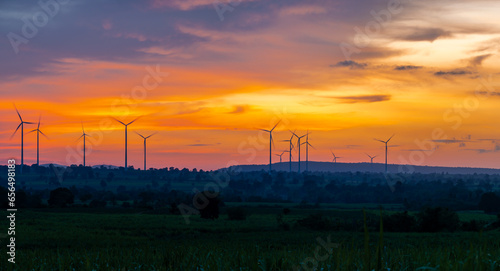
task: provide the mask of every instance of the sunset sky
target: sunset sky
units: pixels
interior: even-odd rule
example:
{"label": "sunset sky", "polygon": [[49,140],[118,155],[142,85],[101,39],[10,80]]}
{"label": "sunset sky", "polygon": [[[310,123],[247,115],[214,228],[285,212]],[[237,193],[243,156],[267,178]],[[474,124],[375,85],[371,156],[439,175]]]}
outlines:
{"label": "sunset sky", "polygon": [[[224,0],[165,0],[125,1],[41,0],[48,5],[43,7],[36,1],[0,1],[0,164],[6,164],[9,158],[20,159],[20,132],[10,139],[19,122],[13,103],[17,106],[25,121],[37,122],[42,115],[41,129],[49,138],[40,139],[41,163],[81,164],[81,121],[90,137],[87,142],[87,165],[111,164],[121,166],[124,162],[124,128],[110,117],[126,122],[142,116],[128,128],[129,166],[142,167],[142,140],[135,132],[146,134],[159,132],[148,140],[148,166],[215,169],[231,164],[268,164],[268,135],[257,130],[271,128],[278,120],[282,120],[274,134],[276,155],[286,149],[291,129],[301,134],[310,131],[310,143],[317,149],[310,149],[309,159],[315,161],[331,161],[330,148],[343,158],[338,162],[368,162],[366,154],[379,155],[374,162],[383,162],[383,145],[372,138],[386,139],[395,134],[390,143],[389,163],[422,165],[500,168],[500,59],[498,55],[500,38],[500,1],[445,0],[441,1],[419,0],[241,0],[231,3]],[[27,133],[37,125],[25,125],[25,164],[36,163],[36,133]]]}

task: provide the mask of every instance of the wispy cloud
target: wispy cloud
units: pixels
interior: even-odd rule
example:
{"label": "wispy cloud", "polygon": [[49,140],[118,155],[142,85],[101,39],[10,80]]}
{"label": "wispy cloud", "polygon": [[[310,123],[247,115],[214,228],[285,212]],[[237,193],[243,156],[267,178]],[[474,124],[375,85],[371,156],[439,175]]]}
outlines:
{"label": "wispy cloud", "polygon": [[198,143],[194,144],[190,144],[185,146],[194,147],[200,147],[215,146],[220,145],[221,143],[205,144],[201,143]]}
{"label": "wispy cloud", "polygon": [[474,57],[470,59],[469,60],[469,64],[474,67],[479,66],[481,66],[484,60],[492,56],[491,54],[484,54],[486,55],[482,55]]}
{"label": "wispy cloud", "polygon": [[422,66],[405,65],[400,65],[402,66],[397,66],[393,69],[396,70],[400,71],[409,70],[414,70],[421,69],[424,67]]}
{"label": "wispy cloud", "polygon": [[435,76],[457,76],[468,75],[472,74],[472,72],[467,70],[461,69],[455,69],[457,70],[445,71],[439,71],[434,73]]}
{"label": "wispy cloud", "polygon": [[419,28],[415,29],[408,29],[412,32],[408,34],[402,34],[401,39],[409,41],[424,41],[433,42],[438,39],[441,38],[447,38],[452,36],[451,32],[438,28]]}
{"label": "wispy cloud", "polygon": [[355,61],[349,60],[345,60],[347,61],[341,61],[334,65],[330,65],[330,67],[348,67],[351,69],[362,69],[364,68],[369,64],[365,63],[359,63]]}
{"label": "wispy cloud", "polygon": [[362,95],[358,96],[353,96],[333,97],[336,99],[341,100],[342,103],[370,103],[387,101],[391,100],[392,95]]}

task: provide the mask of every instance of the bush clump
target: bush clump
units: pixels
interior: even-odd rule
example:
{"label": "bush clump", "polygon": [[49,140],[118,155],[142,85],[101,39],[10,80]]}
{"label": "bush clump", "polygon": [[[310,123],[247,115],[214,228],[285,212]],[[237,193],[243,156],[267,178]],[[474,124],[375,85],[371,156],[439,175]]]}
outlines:
{"label": "bush clump", "polygon": [[231,220],[246,220],[248,214],[244,208],[242,207],[230,207],[226,210],[228,217],[228,219]]}

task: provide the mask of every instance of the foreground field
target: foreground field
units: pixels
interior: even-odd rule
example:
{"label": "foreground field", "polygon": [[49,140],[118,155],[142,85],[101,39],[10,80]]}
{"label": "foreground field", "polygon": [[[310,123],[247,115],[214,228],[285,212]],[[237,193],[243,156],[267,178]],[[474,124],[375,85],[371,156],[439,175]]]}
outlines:
{"label": "foreground field", "polygon": [[[217,220],[203,220],[195,216],[191,217],[188,225],[182,216],[158,214],[112,212],[104,209],[101,213],[89,213],[85,210],[67,210],[19,211],[17,221],[16,265],[7,263],[4,251],[0,270],[313,270],[313,266],[320,270],[370,270],[379,268],[386,270],[500,270],[500,231],[477,233],[384,233],[382,251],[378,254],[379,232],[370,233],[368,247],[365,247],[366,236],[361,232],[347,232],[313,231],[297,228],[286,231],[279,228],[276,219],[276,215],[271,212],[254,213],[244,221],[229,221],[224,214]],[[351,216],[360,215],[361,211],[340,210],[329,214]],[[303,214],[294,210],[296,214],[285,216],[291,222]]]}

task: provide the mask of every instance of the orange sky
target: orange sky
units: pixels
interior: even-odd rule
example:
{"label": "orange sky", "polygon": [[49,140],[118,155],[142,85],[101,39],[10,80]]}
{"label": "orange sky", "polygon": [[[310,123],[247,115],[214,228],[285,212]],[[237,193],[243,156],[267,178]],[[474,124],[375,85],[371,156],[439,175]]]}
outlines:
{"label": "orange sky", "polygon": [[[17,106],[25,121],[35,121],[42,115],[41,129],[50,139],[41,138],[41,163],[81,164],[81,121],[92,136],[87,142],[87,165],[108,164],[123,165],[124,132],[122,126],[111,120],[110,115],[126,122],[143,116],[129,128],[129,166],[142,167],[142,140],[134,131],[146,134],[158,131],[148,142],[148,166],[215,169],[231,164],[263,164],[268,162],[268,136],[257,129],[270,129],[279,118],[283,120],[274,133],[276,154],[288,147],[289,130],[310,131],[310,142],[316,149],[310,151],[310,161],[331,161],[331,148],[343,162],[369,162],[365,153],[378,156],[376,162],[383,162],[383,145],[372,138],[388,139],[394,133],[388,162],[422,165],[485,167],[499,168],[500,130],[497,119],[500,102],[498,53],[500,4],[496,1],[422,1],[411,3],[404,1],[393,13],[385,1],[278,1],[272,4],[261,1],[245,1],[224,14],[222,22],[210,0],[187,3],[183,1],[145,1],[143,6],[136,4],[111,5],[95,12],[94,4],[78,1],[66,4],[25,44],[20,45],[16,54],[7,35],[0,41],[2,62],[0,68],[0,112],[3,116],[0,125],[0,161],[20,157],[20,133],[10,138],[19,121],[12,103]],[[30,17],[44,9],[35,5],[4,3],[0,15],[2,33],[22,34],[23,16]],[[25,163],[36,163],[36,134],[25,134]],[[391,14],[391,19],[380,23],[373,14]],[[151,69],[166,73],[154,79]],[[351,48],[353,54],[346,56],[341,48]],[[438,138],[432,135],[437,128],[444,134]],[[25,132],[34,129],[34,125],[26,125]]]}

